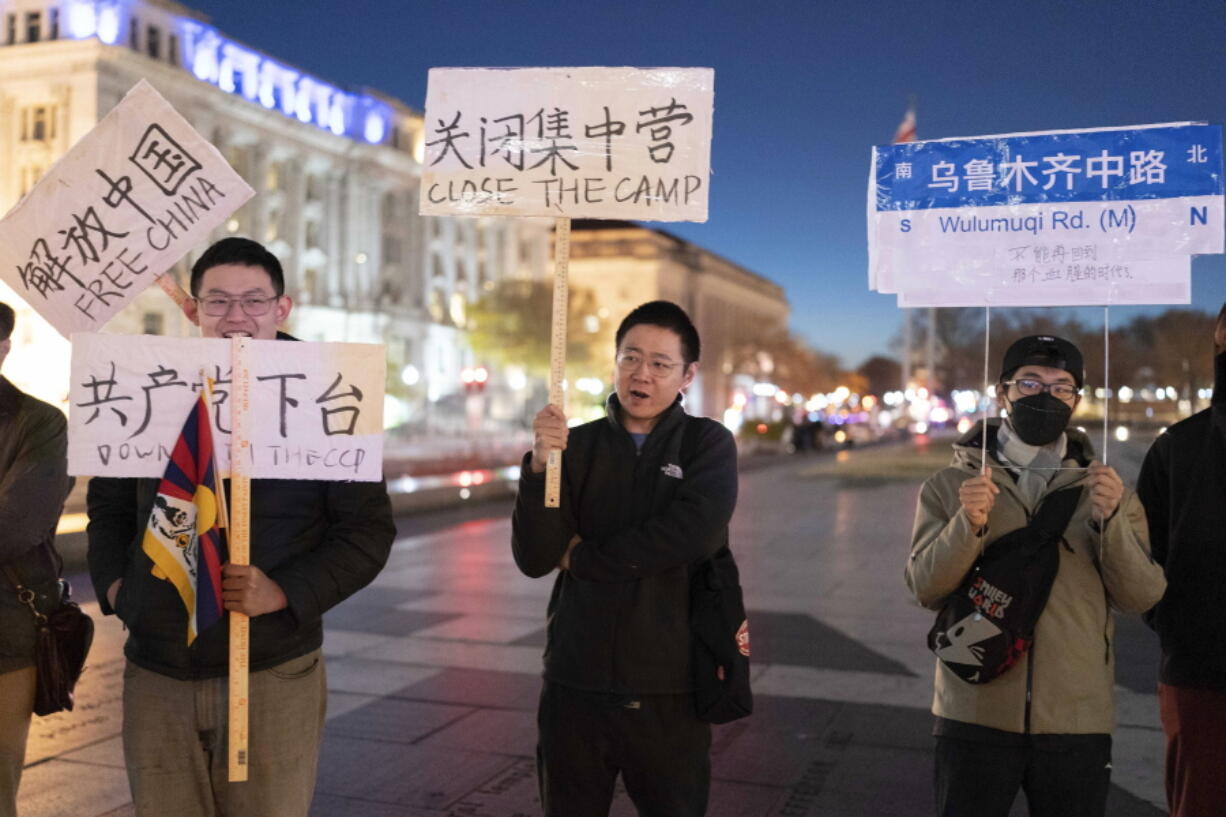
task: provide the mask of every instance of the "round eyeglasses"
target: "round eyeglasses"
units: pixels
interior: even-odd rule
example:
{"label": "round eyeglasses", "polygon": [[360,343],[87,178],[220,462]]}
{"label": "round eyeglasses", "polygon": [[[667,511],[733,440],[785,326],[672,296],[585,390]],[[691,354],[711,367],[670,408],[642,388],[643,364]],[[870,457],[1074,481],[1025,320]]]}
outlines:
{"label": "round eyeglasses", "polygon": [[1003,381],[1001,385],[1010,386],[1016,386],[1022,396],[1034,396],[1046,392],[1059,399],[1066,401],[1072,400],[1079,394],[1079,390],[1075,385],[1066,383],[1058,383],[1048,384],[1036,379],[1025,378],[1007,381]]}
{"label": "round eyeglasses", "polygon": [[209,297],[196,299],[205,315],[213,317],[224,317],[229,313],[232,305],[237,303],[245,315],[252,317],[264,316],[269,310],[271,306],[280,296],[273,296],[269,298],[263,298],[252,296],[244,296],[240,297]]}
{"label": "round eyeglasses", "polygon": [[676,362],[671,362],[657,359],[645,361],[644,357],[640,354],[635,352],[622,352],[617,354],[615,359],[617,367],[624,372],[634,372],[646,361],[648,371],[655,377],[666,377],[683,364]]}

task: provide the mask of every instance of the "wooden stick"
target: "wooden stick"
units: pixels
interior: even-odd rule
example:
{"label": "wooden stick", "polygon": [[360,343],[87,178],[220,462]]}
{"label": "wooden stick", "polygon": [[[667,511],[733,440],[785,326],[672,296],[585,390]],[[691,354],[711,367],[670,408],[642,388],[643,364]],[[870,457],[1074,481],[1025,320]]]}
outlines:
{"label": "wooden stick", "polygon": [[[231,433],[230,469],[231,479],[230,525],[228,543],[229,563],[239,565],[250,564],[250,436],[249,431],[250,389],[249,338],[235,336],[232,340]],[[230,611],[228,722],[228,781],[239,782],[248,780],[249,674],[249,618],[245,613]]]}
{"label": "wooden stick", "polygon": [[[568,297],[568,273],[571,221],[567,216],[556,219],[555,240],[555,266],[552,309],[551,332],[549,402],[565,412],[565,395],[564,388],[566,360]],[[548,454],[546,469],[545,508],[560,508],[562,453],[561,449],[551,449]]]}
{"label": "wooden stick", "polygon": [[182,288],[174,277],[168,272],[157,277],[155,280],[160,287],[176,304],[192,322],[197,325],[199,321],[193,320],[186,307],[187,302],[191,296]]}

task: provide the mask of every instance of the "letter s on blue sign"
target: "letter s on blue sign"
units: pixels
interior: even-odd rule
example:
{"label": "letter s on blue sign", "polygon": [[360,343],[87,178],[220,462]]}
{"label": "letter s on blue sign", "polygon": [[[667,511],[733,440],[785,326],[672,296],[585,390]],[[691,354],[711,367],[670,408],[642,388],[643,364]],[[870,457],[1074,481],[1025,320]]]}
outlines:
{"label": "letter s on blue sign", "polygon": [[900,222],[900,230],[905,233],[910,232],[911,228],[911,219],[902,219]]}

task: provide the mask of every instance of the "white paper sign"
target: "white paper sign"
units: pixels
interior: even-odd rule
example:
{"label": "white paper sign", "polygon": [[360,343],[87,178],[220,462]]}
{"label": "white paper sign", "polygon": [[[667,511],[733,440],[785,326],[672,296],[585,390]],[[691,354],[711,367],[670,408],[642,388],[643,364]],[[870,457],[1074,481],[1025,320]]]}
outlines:
{"label": "white paper sign", "polygon": [[80,140],[0,223],[0,276],[63,335],[99,328],[255,194],[216,151],[143,79],[90,133]]}
{"label": "white paper sign", "polygon": [[[214,380],[210,411],[219,471],[229,475],[230,428],[231,342],[227,340],[79,333],[72,337],[72,376],[69,395],[69,472],[75,475],[161,478],[184,422],[199,393],[204,375]],[[382,345],[251,340],[251,477],[264,478],[377,481],[382,478],[382,416],[385,376],[385,350]]]}
{"label": "white paper sign", "polygon": [[504,69],[440,68],[430,70],[426,106],[425,155],[420,212],[424,215],[504,215],[706,222],[707,216],[714,71],[708,68],[615,68],[585,67]]}
{"label": "white paper sign", "polygon": [[1026,306],[1189,302],[1191,255],[1223,251],[1224,223],[1221,128],[1207,125],[1176,124],[1121,129],[1027,133],[880,146],[874,149],[868,201],[870,287],[883,293],[897,293],[903,306],[1015,305]]}

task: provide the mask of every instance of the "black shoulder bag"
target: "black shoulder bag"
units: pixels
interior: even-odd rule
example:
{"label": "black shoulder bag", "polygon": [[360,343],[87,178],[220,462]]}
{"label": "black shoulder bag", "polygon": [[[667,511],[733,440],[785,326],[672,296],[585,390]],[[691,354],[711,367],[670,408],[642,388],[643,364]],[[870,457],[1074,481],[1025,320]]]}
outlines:
{"label": "black shoulder bag", "polygon": [[60,577],[57,582],[58,599],[55,607],[47,614],[42,613],[36,603],[39,594],[24,585],[13,565],[3,565],[3,571],[16,590],[18,599],[30,609],[36,623],[36,651],[35,655],[36,681],[34,714],[42,716],[65,710],[70,711],[74,708],[74,688],[82,672],[94,636],[94,622],[70,597],[71,588],[68,582]]}
{"label": "black shoulder bag", "polygon": [[928,646],[950,670],[968,683],[984,684],[1000,676],[1017,663],[1033,643],[1036,624],[1046,604],[1059,567],[1059,547],[1082,494],[1081,486],[1061,490],[1046,496],[1026,526],[1006,534],[988,545],[957,590],[946,599],[928,635]]}
{"label": "black shoulder bag", "polygon": [[[692,668],[696,709],[700,720],[715,724],[726,723],[751,714],[753,705],[749,670],[749,631],[737,565],[726,540],[724,545],[715,555],[692,568],[690,580],[690,626],[692,638]],[[678,459],[684,468],[692,459],[696,448],[699,420],[687,417],[682,435]]]}

